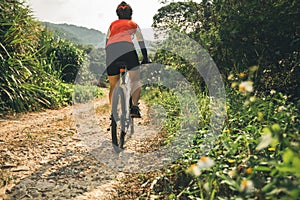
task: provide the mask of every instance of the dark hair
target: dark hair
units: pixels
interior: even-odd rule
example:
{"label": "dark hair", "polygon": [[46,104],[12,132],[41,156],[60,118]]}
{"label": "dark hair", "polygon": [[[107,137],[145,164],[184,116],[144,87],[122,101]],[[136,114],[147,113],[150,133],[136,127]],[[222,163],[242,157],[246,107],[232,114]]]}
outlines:
{"label": "dark hair", "polygon": [[130,5],[123,1],[118,5],[118,6],[116,10],[117,16],[118,14],[119,19],[131,19],[132,13],[132,9]]}

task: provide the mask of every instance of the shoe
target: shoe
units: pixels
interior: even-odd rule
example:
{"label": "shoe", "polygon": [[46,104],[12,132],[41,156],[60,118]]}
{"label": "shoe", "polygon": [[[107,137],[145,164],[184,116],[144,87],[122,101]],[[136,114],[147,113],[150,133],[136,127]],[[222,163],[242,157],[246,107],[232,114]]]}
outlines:
{"label": "shoe", "polygon": [[138,106],[131,106],[130,111],[130,116],[136,118],[141,118],[140,110]]}

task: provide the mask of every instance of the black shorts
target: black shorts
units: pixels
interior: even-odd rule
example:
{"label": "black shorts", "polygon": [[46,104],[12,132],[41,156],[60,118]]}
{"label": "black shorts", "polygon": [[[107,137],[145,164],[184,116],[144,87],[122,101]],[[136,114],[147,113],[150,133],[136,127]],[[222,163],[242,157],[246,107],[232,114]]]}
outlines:
{"label": "black shorts", "polygon": [[126,65],[128,70],[132,70],[134,68],[138,69],[137,68],[139,67],[139,63],[138,56],[133,44],[128,42],[119,42],[117,43],[113,43],[106,47],[106,60],[107,72],[108,76],[112,76],[120,74],[119,66],[117,66],[121,63],[127,64]]}

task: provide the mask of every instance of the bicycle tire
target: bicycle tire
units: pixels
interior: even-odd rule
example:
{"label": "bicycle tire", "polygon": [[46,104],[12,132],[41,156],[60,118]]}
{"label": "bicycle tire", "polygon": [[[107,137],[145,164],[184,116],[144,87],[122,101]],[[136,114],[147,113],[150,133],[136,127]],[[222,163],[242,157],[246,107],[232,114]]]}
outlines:
{"label": "bicycle tire", "polygon": [[115,149],[118,150],[123,149],[125,134],[126,134],[125,129],[126,110],[125,106],[125,96],[122,88],[121,87],[117,87],[114,92],[113,94],[112,103],[112,107],[111,126],[111,130],[112,142]]}

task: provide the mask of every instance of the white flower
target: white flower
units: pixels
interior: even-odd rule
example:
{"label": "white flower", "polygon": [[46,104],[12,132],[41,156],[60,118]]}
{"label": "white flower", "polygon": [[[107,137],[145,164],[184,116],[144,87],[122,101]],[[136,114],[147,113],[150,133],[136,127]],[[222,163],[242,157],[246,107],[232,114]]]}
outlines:
{"label": "white flower", "polygon": [[256,148],[257,151],[258,149],[258,151],[263,149],[267,147],[273,140],[272,134],[270,133],[266,133],[261,137],[261,141]]}
{"label": "white flower", "polygon": [[202,156],[204,157],[201,157],[197,163],[198,164],[193,164],[187,169],[187,173],[189,173],[195,176],[196,176],[196,177],[201,175],[201,169],[204,169],[212,167],[214,165],[214,161],[210,158],[206,156]]}
{"label": "white flower", "polygon": [[233,169],[232,170],[228,172],[229,177],[234,178],[236,176],[237,172],[235,168]]}
{"label": "white flower", "polygon": [[214,162],[211,158],[204,156],[200,158],[197,164],[200,169],[209,168],[213,166],[214,164]]}
{"label": "white flower", "polygon": [[243,180],[241,183],[240,187],[240,191],[244,192],[249,193],[253,191],[254,191],[255,188],[254,187],[253,181],[249,180]]}
{"label": "white flower", "polygon": [[190,166],[187,170],[187,172],[195,176],[196,176],[196,177],[201,175],[201,171],[197,164],[194,164]]}
{"label": "white flower", "polygon": [[241,84],[239,86],[239,91],[242,92],[253,92],[253,82],[251,81],[243,81],[245,82],[241,82]]}
{"label": "white flower", "polygon": [[276,92],[273,88],[270,92],[271,95],[276,93]]}

